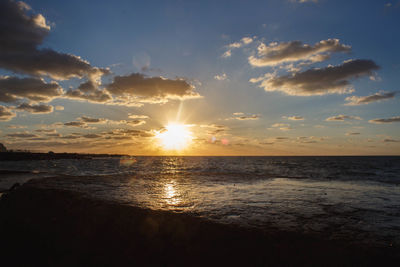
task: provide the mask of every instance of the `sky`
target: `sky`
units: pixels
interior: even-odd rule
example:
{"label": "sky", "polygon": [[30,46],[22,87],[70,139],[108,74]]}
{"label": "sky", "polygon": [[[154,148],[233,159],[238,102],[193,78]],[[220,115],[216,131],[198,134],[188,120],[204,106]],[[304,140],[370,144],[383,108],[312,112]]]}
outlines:
{"label": "sky", "polygon": [[261,1],[80,1],[28,0],[24,2],[0,0],[0,140],[8,149],[47,152],[114,153],[138,155],[400,155],[400,52],[400,1],[281,0]]}

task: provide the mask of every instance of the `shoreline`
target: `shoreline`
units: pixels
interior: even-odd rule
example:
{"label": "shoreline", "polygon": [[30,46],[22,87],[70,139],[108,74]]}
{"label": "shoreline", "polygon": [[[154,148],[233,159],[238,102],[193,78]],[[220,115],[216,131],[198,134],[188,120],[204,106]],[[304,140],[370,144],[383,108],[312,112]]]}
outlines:
{"label": "shoreline", "polygon": [[109,201],[89,198],[83,194],[66,190],[37,188],[33,184],[27,183],[3,195],[0,201],[0,235],[2,239],[0,251],[2,261],[13,265],[42,266],[117,266],[142,265],[191,266],[195,265],[274,266],[290,265],[301,266],[352,266],[356,265],[371,266],[394,263],[400,260],[400,251],[395,247],[380,248],[376,247],[356,246],[340,241],[325,240],[317,236],[267,229],[263,231],[216,223],[204,219],[166,211],[158,211],[124,205]]}

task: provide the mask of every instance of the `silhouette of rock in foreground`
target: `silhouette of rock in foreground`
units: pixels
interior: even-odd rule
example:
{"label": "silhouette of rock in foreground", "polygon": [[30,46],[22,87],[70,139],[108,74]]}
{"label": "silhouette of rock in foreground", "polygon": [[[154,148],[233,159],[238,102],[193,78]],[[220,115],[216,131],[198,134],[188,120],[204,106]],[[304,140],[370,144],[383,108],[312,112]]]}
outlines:
{"label": "silhouette of rock in foreground", "polygon": [[293,233],[280,232],[275,230],[253,231],[233,226],[219,224],[181,214],[157,211],[122,205],[106,201],[90,199],[79,193],[60,190],[40,189],[28,183],[4,195],[0,202],[0,258],[3,266],[151,266],[183,266],[254,266],[272,265],[313,266],[375,266],[398,262],[399,256],[394,249],[355,247],[345,243],[329,241]]}

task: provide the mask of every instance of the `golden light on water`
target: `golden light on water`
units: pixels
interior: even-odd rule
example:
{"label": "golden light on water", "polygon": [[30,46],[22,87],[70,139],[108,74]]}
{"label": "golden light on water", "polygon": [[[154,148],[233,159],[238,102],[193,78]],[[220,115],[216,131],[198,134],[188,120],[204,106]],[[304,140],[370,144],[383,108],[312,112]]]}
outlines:
{"label": "golden light on water", "polygon": [[165,128],[165,130],[157,134],[156,137],[160,142],[161,146],[166,150],[174,150],[178,151],[182,150],[186,148],[191,144],[193,137],[192,133],[189,129],[190,126],[188,125],[176,123],[169,123]]}
{"label": "golden light on water", "polygon": [[180,203],[181,201],[179,197],[175,188],[175,183],[172,182],[170,183],[165,184],[164,189],[164,197],[168,205],[176,205]]}

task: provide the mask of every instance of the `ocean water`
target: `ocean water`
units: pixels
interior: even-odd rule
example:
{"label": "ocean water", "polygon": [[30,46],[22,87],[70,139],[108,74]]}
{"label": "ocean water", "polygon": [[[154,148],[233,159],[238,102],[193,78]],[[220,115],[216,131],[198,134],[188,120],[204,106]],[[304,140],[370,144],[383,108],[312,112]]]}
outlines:
{"label": "ocean water", "polygon": [[318,235],[330,239],[344,239],[350,242],[381,246],[400,246],[400,157],[134,157],[126,158],[105,158],[70,160],[0,162],[0,170],[25,171],[27,173],[13,173],[0,176],[0,188],[8,188],[17,181],[22,183],[34,178],[36,186],[48,188],[59,188],[81,192],[91,197],[116,201],[124,204],[160,210],[169,210],[175,212],[186,213],[224,223],[237,224],[245,227],[264,229],[277,229]]}

